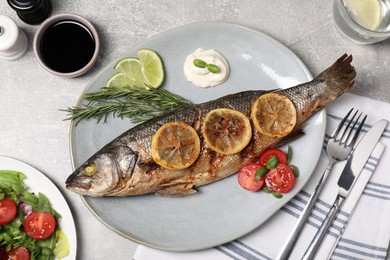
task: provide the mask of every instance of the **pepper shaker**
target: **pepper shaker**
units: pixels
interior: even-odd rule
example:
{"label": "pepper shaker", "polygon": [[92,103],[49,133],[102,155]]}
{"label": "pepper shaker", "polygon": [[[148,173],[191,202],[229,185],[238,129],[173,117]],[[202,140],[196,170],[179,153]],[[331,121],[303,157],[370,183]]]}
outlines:
{"label": "pepper shaker", "polygon": [[35,25],[39,24],[44,21],[48,17],[49,17],[52,11],[52,5],[50,0],[6,0],[12,9],[14,9],[21,20],[28,24]]}
{"label": "pepper shaker", "polygon": [[0,58],[8,60],[15,60],[23,56],[27,49],[28,45],[27,41],[27,37],[23,30],[20,29],[12,19],[4,15],[0,15]]}

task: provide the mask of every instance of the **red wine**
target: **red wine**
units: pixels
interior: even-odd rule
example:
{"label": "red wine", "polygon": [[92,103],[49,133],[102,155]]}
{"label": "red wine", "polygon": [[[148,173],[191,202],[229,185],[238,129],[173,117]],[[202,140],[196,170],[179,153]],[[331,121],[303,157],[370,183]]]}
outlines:
{"label": "red wine", "polygon": [[95,41],[93,36],[89,29],[80,23],[75,21],[68,20],[66,21],[62,21],[52,25],[46,31],[42,37],[40,49],[43,61],[50,68],[55,71],[65,73],[77,71],[87,65],[93,56],[95,51]]}

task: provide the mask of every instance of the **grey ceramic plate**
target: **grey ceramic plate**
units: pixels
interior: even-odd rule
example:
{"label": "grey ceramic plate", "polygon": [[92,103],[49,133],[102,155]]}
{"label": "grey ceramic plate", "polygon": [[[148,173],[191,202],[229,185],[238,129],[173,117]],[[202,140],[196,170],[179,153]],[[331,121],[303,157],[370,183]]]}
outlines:
{"label": "grey ceramic plate", "polygon": [[[235,175],[215,183],[200,187],[197,194],[185,197],[171,198],[152,195],[118,198],[101,198],[83,197],[85,203],[96,216],[111,229],[134,241],[155,248],[178,251],[188,251],[209,248],[235,239],[257,228],[276,212],[299,191],[310,177],[320,155],[325,127],[325,111],[323,110],[312,117],[306,124],[306,135],[290,143],[294,151],[293,163],[299,166],[300,175],[294,189],[279,200],[262,192],[255,193],[246,191],[239,187]],[[136,57],[136,52],[141,48],[149,48],[158,52],[163,60],[166,72],[166,79],[163,87],[190,100],[195,103],[199,103],[244,90],[286,88],[311,79],[311,75],[301,61],[286,47],[266,35],[239,25],[213,22],[204,22],[183,26],[163,33],[150,39],[126,53],[110,64],[87,86],[85,92],[95,91],[103,86],[108,78],[115,72],[112,68],[119,59],[128,56]],[[128,120],[115,119],[111,118],[106,124],[98,124],[94,121],[86,121],[71,127],[70,140],[74,167],[78,167],[100,148],[120,134],[133,126]],[[200,47],[207,49],[216,49],[226,57],[231,67],[231,75],[225,83],[213,88],[201,89],[192,85],[185,80],[182,67],[187,55]]]}

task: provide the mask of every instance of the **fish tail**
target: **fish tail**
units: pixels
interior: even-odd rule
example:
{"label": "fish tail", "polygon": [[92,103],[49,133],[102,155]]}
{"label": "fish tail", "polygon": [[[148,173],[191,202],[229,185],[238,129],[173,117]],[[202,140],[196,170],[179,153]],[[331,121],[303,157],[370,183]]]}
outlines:
{"label": "fish tail", "polygon": [[323,81],[327,87],[329,91],[331,91],[334,96],[337,97],[347,91],[351,88],[355,81],[356,73],[355,68],[351,64],[353,57],[350,55],[345,54],[339,58],[336,62],[327,69],[320,74],[317,78],[321,81]]}
{"label": "fish tail", "polygon": [[298,116],[297,121],[297,125],[303,122],[314,113],[322,108],[350,89],[354,83],[356,75],[356,72],[354,68],[351,64],[352,60],[352,55],[343,54],[336,62],[326,69],[311,81],[288,89],[282,90],[280,92],[290,98],[296,107]]}

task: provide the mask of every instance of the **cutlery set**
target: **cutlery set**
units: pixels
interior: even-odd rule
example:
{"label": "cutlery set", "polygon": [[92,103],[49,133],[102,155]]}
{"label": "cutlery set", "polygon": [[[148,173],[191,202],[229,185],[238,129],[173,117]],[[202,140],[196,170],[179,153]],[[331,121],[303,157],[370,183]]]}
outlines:
{"label": "cutlery set", "polygon": [[[332,134],[327,144],[326,150],[329,160],[328,164],[313,193],[310,197],[304,209],[282,249],[277,259],[281,260],[288,259],[301,232],[321,192],[334,164],[338,162],[347,161],[337,183],[339,188],[337,196],[331,208],[317,232],[308,247],[302,259],[309,260],[314,258],[322,242],[349,194],[380,138],[388,123],[388,120],[381,120],[374,125],[360,140],[355,146],[355,144],[368,115],[366,115],[361,119],[363,112],[356,118],[358,111],[355,111],[351,119],[348,119],[354,110],[353,107],[341,121],[336,129]],[[344,226],[342,231],[346,228]]]}

